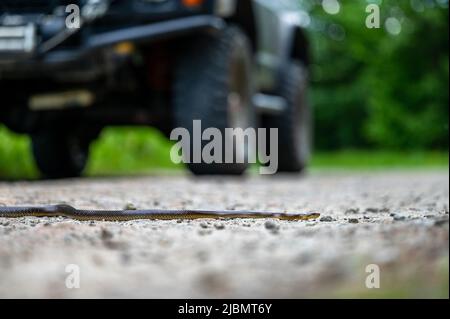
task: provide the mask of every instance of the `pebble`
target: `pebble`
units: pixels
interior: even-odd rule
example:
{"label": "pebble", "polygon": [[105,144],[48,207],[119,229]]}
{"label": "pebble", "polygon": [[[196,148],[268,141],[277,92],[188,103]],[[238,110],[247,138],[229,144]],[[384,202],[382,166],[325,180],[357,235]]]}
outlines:
{"label": "pebble", "polygon": [[203,230],[199,230],[198,233],[200,236],[206,236],[212,234],[212,230],[208,230],[202,229]]}
{"label": "pebble", "polygon": [[345,214],[357,214],[361,211],[360,210],[359,208],[352,208],[347,210],[346,209]]}
{"label": "pebble", "polygon": [[132,203],[130,202],[126,204],[124,208],[124,210],[128,210],[132,211],[137,210],[136,206]]}
{"label": "pebble", "polygon": [[223,224],[215,224],[214,226],[217,230],[221,230],[225,229],[225,225]]}
{"label": "pebble", "polygon": [[269,230],[273,230],[278,228],[278,226],[275,222],[271,221],[266,221],[265,224],[265,228]]}
{"label": "pebble", "polygon": [[445,225],[449,223],[449,219],[439,219],[434,221],[434,226],[440,227]]}
{"label": "pebble", "polygon": [[325,216],[321,218],[320,221],[323,222],[332,222],[335,220],[330,216]]}
{"label": "pebble", "polygon": [[112,250],[122,250],[126,248],[126,244],[124,242],[120,242],[111,240],[105,240],[104,243],[105,247],[106,247]]}
{"label": "pebble", "polygon": [[130,264],[131,259],[132,257],[130,253],[126,252],[120,255],[120,260],[123,265],[127,265]]}
{"label": "pebble", "polygon": [[108,240],[112,239],[114,235],[113,234],[112,232],[106,229],[102,229],[101,232],[101,239],[104,240]]}
{"label": "pebble", "polygon": [[278,228],[276,229],[274,229],[269,232],[273,235],[278,235],[280,232]]}
{"label": "pebble", "polygon": [[352,224],[356,224],[359,223],[359,220],[354,218],[350,219],[347,221]]}
{"label": "pebble", "polygon": [[406,219],[406,217],[404,216],[399,215],[395,214],[391,214],[391,217],[393,217],[393,220],[396,221],[405,221]]}
{"label": "pebble", "polygon": [[64,241],[66,244],[70,244],[72,243],[72,239],[70,235],[66,235],[65,237],[64,235]]}

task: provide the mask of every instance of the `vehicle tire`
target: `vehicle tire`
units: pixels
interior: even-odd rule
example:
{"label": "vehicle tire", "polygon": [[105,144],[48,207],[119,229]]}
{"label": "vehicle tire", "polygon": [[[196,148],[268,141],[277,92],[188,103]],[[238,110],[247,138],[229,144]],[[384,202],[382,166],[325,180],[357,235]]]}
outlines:
{"label": "vehicle tire", "polygon": [[88,157],[90,140],[81,138],[73,135],[69,135],[59,132],[42,132],[32,135],[32,151],[37,165],[44,178],[54,179],[80,177],[86,165]]}
{"label": "vehicle tire", "polygon": [[[248,167],[250,146],[248,140],[242,141],[243,144],[236,143],[233,149],[234,153],[242,150],[245,161],[238,163],[225,163],[225,133],[225,128],[239,128],[246,129],[254,126],[255,110],[252,101],[254,89],[252,79],[252,55],[249,41],[245,34],[237,27],[230,26],[217,33],[206,35],[196,39],[192,45],[188,45],[188,49],[184,50],[178,60],[175,82],[173,119],[174,126],[187,129],[191,136],[190,150],[193,151],[193,120],[201,120],[202,129],[213,128],[219,129],[223,137],[222,163],[206,163],[203,158],[198,162],[193,164],[193,153],[190,162],[187,167],[196,175],[242,175]],[[202,149],[209,142],[201,141]]]}
{"label": "vehicle tire", "polygon": [[[312,148],[312,111],[308,102],[307,94],[308,84],[308,73],[306,68],[301,62],[291,62],[285,69],[279,85],[279,89],[276,93],[285,99],[287,103],[286,108],[282,113],[274,115],[266,115],[263,120],[264,125],[267,129],[272,128],[278,128],[279,142],[278,146],[279,160],[278,172],[302,172],[306,167],[310,159]],[[269,149],[271,149],[270,140],[270,134],[268,134]]]}

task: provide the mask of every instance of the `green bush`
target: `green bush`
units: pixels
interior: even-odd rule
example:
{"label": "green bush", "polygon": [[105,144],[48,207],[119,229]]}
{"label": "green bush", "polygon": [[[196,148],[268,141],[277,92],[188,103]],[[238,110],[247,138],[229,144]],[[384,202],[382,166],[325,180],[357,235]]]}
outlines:
{"label": "green bush", "polygon": [[[319,149],[331,149],[355,147],[367,148],[371,147],[397,149],[448,149],[448,79],[449,75],[448,52],[448,6],[446,1],[421,0],[403,1],[384,0],[381,5],[381,29],[369,29],[365,26],[367,1],[357,1],[340,1],[340,12],[333,15],[325,13],[319,1],[306,1],[310,5],[313,22],[310,29],[314,61],[312,72],[314,87],[312,96],[316,109],[316,140]],[[389,32],[385,25],[388,19],[393,19],[402,29]]]}
{"label": "green bush", "polygon": [[37,177],[37,172],[30,150],[30,141],[28,137],[21,135],[13,134],[3,126],[0,123],[0,179],[8,178],[12,179],[19,178],[23,179],[26,178],[33,178]]}

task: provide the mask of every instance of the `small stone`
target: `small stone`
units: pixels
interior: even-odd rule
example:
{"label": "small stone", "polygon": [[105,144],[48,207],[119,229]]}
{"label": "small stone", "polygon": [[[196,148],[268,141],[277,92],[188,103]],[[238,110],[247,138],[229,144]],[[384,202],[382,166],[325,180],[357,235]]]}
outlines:
{"label": "small stone", "polygon": [[121,254],[120,259],[122,263],[122,264],[127,265],[130,263],[131,259],[131,254],[127,252]]}
{"label": "small stone", "polygon": [[126,248],[126,244],[123,242],[116,241],[110,240],[106,240],[103,242],[105,246],[106,247],[112,250],[122,250]]}
{"label": "small stone", "polygon": [[124,210],[127,210],[132,211],[137,210],[136,206],[133,203],[129,202],[125,205]]}
{"label": "small stone", "polygon": [[223,224],[215,224],[214,226],[217,230],[221,230],[225,229],[225,225]]}
{"label": "small stone", "polygon": [[367,208],[366,211],[368,213],[377,213],[381,211],[377,208]]}
{"label": "small stone", "polygon": [[303,253],[302,253],[294,259],[294,263],[298,264],[299,265],[304,265],[310,263],[312,260],[313,262],[313,256],[311,253],[307,253],[305,252]]}
{"label": "small stone", "polygon": [[70,235],[66,235],[65,234],[64,239],[65,244],[70,244],[72,243],[72,239]]}
{"label": "small stone", "polygon": [[393,220],[396,221],[405,221],[406,219],[406,217],[405,216],[401,216],[396,214],[392,214]]}
{"label": "small stone", "polygon": [[323,222],[333,222],[333,218],[330,216],[325,216],[321,218],[320,221]]}
{"label": "small stone", "polygon": [[358,214],[360,212],[359,208],[353,208],[346,210],[345,214]]}
{"label": "small stone", "polygon": [[112,239],[114,235],[113,234],[113,233],[106,229],[102,229],[101,234],[101,239],[104,240],[108,240]]}
{"label": "small stone", "polygon": [[211,234],[212,232],[211,230],[207,230],[201,229],[203,230],[199,230],[198,233],[200,236],[206,236]]}
{"label": "small stone", "polygon": [[265,228],[269,230],[273,230],[278,228],[278,226],[275,222],[271,221],[266,221],[265,224]]}
{"label": "small stone", "polygon": [[201,228],[206,229],[208,228],[208,225],[205,223],[201,223],[200,226]]}
{"label": "small stone", "polygon": [[197,252],[197,258],[198,258],[200,262],[204,263],[208,261],[209,257],[208,252],[204,251],[201,251]]}
{"label": "small stone", "polygon": [[434,226],[439,227],[443,226],[449,223],[449,219],[445,218],[441,219],[439,219],[434,221]]}
{"label": "small stone", "polygon": [[354,218],[353,219],[349,219],[348,222],[352,224],[356,224],[359,223],[359,220]]}

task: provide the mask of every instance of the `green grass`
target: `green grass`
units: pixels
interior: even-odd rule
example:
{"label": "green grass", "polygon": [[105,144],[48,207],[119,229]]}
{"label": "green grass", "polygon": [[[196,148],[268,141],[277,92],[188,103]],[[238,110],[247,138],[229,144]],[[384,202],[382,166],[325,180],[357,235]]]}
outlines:
{"label": "green grass", "polygon": [[129,174],[150,173],[157,170],[181,170],[183,167],[173,164],[170,158],[170,152],[172,143],[163,137],[157,130],[149,128],[108,128],[102,132],[101,138],[93,143],[91,147],[91,157],[87,169],[87,175],[118,175]]}
{"label": "green grass", "polygon": [[[169,154],[171,145],[157,130],[146,128],[108,128],[103,131],[100,139],[93,143],[91,149],[91,154],[86,173],[90,176],[119,175],[147,174],[162,170],[179,172],[184,167],[175,165],[171,162]],[[396,169],[427,169],[438,168],[443,169],[448,168],[449,157],[447,152],[418,152],[366,151],[349,150],[345,151],[327,153],[319,152],[315,153],[312,163],[312,170],[337,169],[351,170]],[[39,176],[30,152],[30,142],[28,137],[12,133],[4,127],[0,125],[0,179],[33,179]]]}
{"label": "green grass", "polygon": [[30,153],[29,138],[26,136],[13,134],[4,127],[0,125],[0,179],[21,179],[36,178],[38,174],[31,155]]}
{"label": "green grass", "polygon": [[393,151],[372,151],[350,150],[336,152],[330,153],[316,152],[313,158],[312,164],[312,168],[350,169],[403,169],[426,168],[444,168],[449,166],[449,156],[448,152],[436,151],[411,151],[407,152]]}
{"label": "green grass", "polygon": [[[381,277],[381,285],[380,289],[367,289],[360,284],[364,282],[365,277],[361,277],[356,282],[345,284],[337,290],[333,292],[333,297],[343,299],[353,298],[360,299],[434,299],[449,299],[449,270],[448,255],[436,261],[430,263],[425,267],[422,265],[418,266],[413,263],[407,264],[399,268],[389,268],[382,272]],[[365,269],[361,265],[358,269]]]}
{"label": "green grass", "polygon": [[[90,157],[85,174],[89,176],[146,174],[159,170],[179,170],[184,168],[171,163],[170,154],[171,143],[164,138],[158,131],[150,128],[107,128],[102,133],[99,139],[91,145]],[[0,179],[34,179],[40,176],[34,163],[30,149],[30,139],[26,136],[12,133],[4,127],[0,126]]]}

